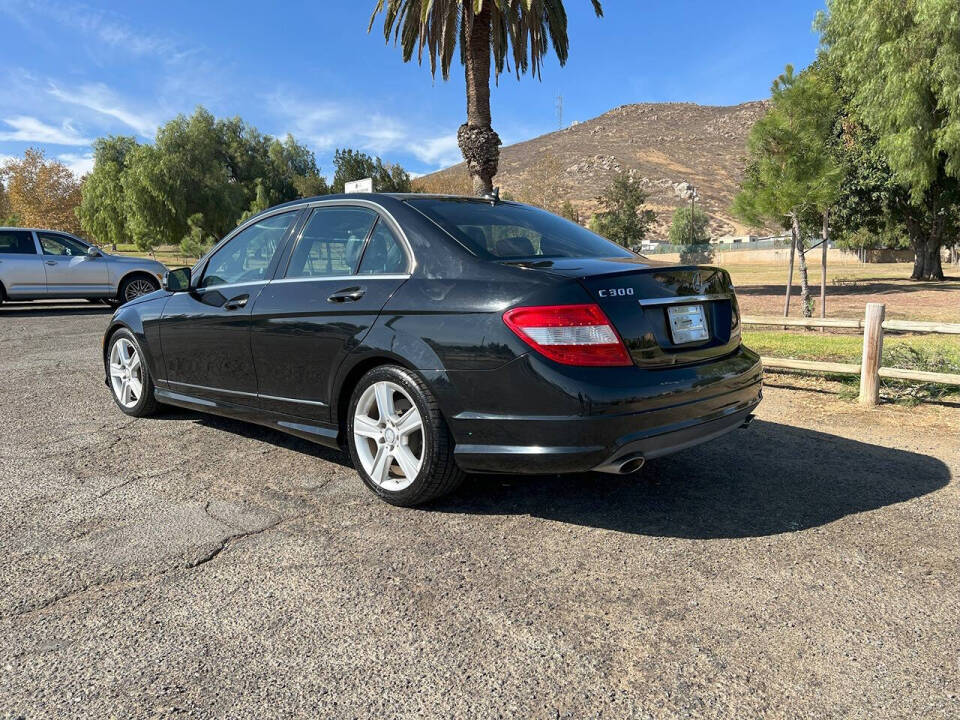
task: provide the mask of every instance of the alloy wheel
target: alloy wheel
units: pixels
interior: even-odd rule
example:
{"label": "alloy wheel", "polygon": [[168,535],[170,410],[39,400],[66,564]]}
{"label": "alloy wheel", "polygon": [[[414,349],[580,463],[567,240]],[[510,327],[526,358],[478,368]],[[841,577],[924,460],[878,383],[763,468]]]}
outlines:
{"label": "alloy wheel", "polygon": [[119,403],[125,408],[134,408],[140,400],[143,390],[143,367],[139,353],[135,345],[129,339],[120,337],[113,345],[110,354],[110,364],[109,371],[112,390]]}
{"label": "alloy wheel", "polygon": [[378,381],[369,386],[363,393],[357,403],[353,420],[354,443],[363,469],[376,485],[386,490],[395,492],[403,490],[410,486],[419,474],[425,456],[423,422],[420,412],[406,391],[397,384],[387,381]]}
{"label": "alloy wheel", "polygon": [[128,283],[124,293],[124,300],[128,302],[141,296],[153,292],[156,288],[151,282],[145,279],[135,279]]}

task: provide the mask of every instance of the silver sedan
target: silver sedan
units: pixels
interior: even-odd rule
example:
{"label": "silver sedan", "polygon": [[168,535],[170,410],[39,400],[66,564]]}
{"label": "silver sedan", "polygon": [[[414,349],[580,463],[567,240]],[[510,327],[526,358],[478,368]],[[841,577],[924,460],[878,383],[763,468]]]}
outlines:
{"label": "silver sedan", "polygon": [[158,289],[166,268],[159,262],[149,259],[109,255],[95,246],[68,233],[39,229],[0,227],[0,300],[30,300],[56,298],[81,298],[119,303],[127,302]]}

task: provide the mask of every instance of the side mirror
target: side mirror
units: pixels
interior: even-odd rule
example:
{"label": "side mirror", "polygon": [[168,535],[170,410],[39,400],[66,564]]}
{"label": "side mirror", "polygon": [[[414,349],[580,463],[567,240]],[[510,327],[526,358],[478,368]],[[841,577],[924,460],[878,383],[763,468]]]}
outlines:
{"label": "side mirror", "polygon": [[101,257],[102,253],[98,247],[94,246],[89,246],[86,252],[87,256],[92,258]]}
{"label": "side mirror", "polygon": [[182,292],[190,290],[191,276],[191,269],[186,267],[169,270],[165,273],[162,282],[162,288],[170,292]]}

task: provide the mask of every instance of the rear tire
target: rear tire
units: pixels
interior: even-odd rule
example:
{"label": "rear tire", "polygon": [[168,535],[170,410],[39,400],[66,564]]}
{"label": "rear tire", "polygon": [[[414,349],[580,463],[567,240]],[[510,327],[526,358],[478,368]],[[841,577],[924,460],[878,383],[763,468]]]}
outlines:
{"label": "rear tire", "polygon": [[121,329],[112,334],[105,362],[105,366],[112,397],[122,412],[133,417],[145,417],[156,413],[158,404],[154,396],[154,384],[142,348],[133,334],[125,329]]}
{"label": "rear tire", "polygon": [[434,396],[424,382],[412,372],[394,364],[374,368],[363,376],[354,389],[348,408],[346,434],[350,455],[358,474],[371,491],[390,504],[406,507],[418,505],[453,491],[465,478],[454,459],[454,442]]}

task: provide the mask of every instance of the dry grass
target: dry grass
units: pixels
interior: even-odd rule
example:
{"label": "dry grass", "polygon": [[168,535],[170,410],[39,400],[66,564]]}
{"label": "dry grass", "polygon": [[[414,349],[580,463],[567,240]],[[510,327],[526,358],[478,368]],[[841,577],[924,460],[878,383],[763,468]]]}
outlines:
{"label": "dry grass", "polygon": [[[919,282],[908,280],[913,265],[909,263],[892,263],[888,264],[840,265],[827,268],[827,317],[862,317],[867,302],[885,303],[888,318],[960,323],[960,270],[946,266],[948,279],[942,282]],[[736,286],[742,313],[746,315],[778,315],[782,313],[787,271],[785,266],[766,264],[762,265],[731,265],[728,269]],[[819,315],[819,266],[810,270],[811,291],[815,298],[815,315]],[[800,316],[799,280],[795,272],[791,316]]]}

